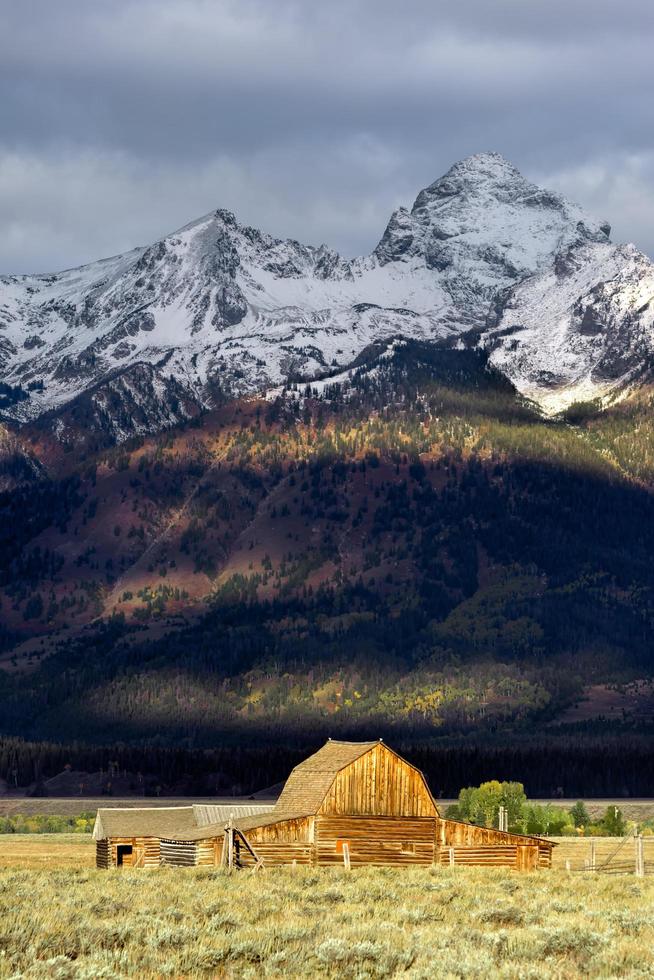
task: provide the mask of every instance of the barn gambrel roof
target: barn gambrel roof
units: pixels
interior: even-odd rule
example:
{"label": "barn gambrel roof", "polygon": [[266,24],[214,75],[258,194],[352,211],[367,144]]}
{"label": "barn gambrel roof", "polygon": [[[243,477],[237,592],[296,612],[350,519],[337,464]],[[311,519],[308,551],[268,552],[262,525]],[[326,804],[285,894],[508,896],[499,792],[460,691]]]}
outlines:
{"label": "barn gambrel roof", "polygon": [[380,741],[362,742],[352,742],[338,741],[330,739],[322,748],[294,768],[288,778],[275,807],[275,813],[290,812],[307,814],[315,814],[325,799],[338,773],[343,769],[377,746]]}

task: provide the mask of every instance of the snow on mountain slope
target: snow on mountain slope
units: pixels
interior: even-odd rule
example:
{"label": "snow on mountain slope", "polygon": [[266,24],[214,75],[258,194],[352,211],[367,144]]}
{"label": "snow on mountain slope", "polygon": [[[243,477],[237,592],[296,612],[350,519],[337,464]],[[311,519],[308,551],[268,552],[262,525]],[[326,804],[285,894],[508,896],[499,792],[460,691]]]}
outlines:
{"label": "snow on mountain slope", "polygon": [[[348,261],[326,246],[314,247],[276,238],[240,224],[229,211],[217,210],[147,248],[54,275],[0,278],[0,379],[8,388],[1,409],[5,417],[23,422],[75,403],[92,425],[103,423],[117,440],[179,420],[223,394],[246,394],[296,379],[316,379],[348,366],[368,344],[398,336],[434,342],[491,327],[484,341],[493,348],[493,359],[524,392],[549,407],[554,387],[598,383],[589,364],[602,342],[606,351],[635,337],[622,321],[633,316],[632,298],[640,294],[639,279],[648,275],[649,261],[608,243],[609,226],[595,222],[573,204],[528,182],[499,154],[485,153],[464,159],[419,194],[411,210],[396,210],[372,255]],[[607,275],[621,276],[601,340],[561,326],[562,309],[574,311]],[[640,315],[638,352],[624,353],[636,362],[649,343],[647,318]],[[600,366],[611,386],[607,357]],[[138,364],[149,370],[132,375]],[[123,418],[114,427],[112,413]]]}
{"label": "snow on mountain slope", "polygon": [[494,326],[483,336],[482,343],[490,352],[490,362],[510,378],[522,393],[538,402],[547,413],[557,413],[574,402],[606,398],[623,391],[649,369],[654,359],[654,264],[633,246],[592,243],[560,254],[552,267],[516,286],[504,300]]}
{"label": "snow on mountain slope", "polygon": [[478,154],[454,165],[448,173],[419,194],[410,213],[401,208],[394,214],[374,255],[384,264],[414,259],[434,272],[454,302],[449,316],[459,319],[459,326],[476,326],[485,318],[490,303],[500,291],[550,264],[561,249],[588,241],[608,241],[610,226],[595,222],[579,208],[557,195],[541,189],[527,181],[513,166],[497,154]]}
{"label": "snow on mountain slope", "polygon": [[[275,240],[249,228],[241,228],[229,212],[217,211],[147,249],[60,275],[4,279],[1,283],[0,319],[4,381],[31,393],[5,412],[23,420],[64,404],[110,373],[136,362],[150,363],[164,376],[172,375],[202,402],[210,397],[210,382],[236,393],[252,391],[301,372],[312,375],[324,371],[333,360],[349,361],[370,338],[404,329],[435,336],[445,331],[432,311],[445,303],[438,284],[420,270],[402,276],[381,272],[374,261],[347,263],[329,249],[304,247],[295,242]],[[421,311],[392,308],[412,303]]]}

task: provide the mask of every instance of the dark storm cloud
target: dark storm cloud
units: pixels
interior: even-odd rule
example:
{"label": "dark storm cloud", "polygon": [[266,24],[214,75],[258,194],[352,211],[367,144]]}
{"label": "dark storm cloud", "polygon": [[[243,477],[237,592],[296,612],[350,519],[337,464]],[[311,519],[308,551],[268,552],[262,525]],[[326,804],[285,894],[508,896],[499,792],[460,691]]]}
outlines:
{"label": "dark storm cloud", "polygon": [[481,149],[498,149],[529,176],[561,190],[613,222],[616,238],[631,240],[654,253],[654,160],[651,44],[654,33],[654,4],[633,0],[617,4],[583,0],[461,0],[457,3],[374,0],[233,0],[21,0],[0,2],[0,270],[14,271],[56,268],[149,241],[215,206],[231,207],[243,219],[273,232],[315,242],[325,240],[349,254],[369,249],[380,235],[390,211],[444,171],[456,159]]}

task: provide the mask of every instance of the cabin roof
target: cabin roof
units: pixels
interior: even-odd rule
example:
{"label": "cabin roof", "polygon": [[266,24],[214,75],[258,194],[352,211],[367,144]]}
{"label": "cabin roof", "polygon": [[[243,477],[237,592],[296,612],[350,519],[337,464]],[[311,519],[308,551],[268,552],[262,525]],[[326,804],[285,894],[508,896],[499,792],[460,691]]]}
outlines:
{"label": "cabin roof", "polygon": [[190,806],[134,808],[99,808],[92,837],[97,840],[116,837],[142,837],[190,839],[186,835],[201,826],[219,823],[222,828],[230,816],[243,817],[267,813],[272,809],[272,805],[256,804],[197,804]]}
{"label": "cabin roof", "polygon": [[296,812],[304,815],[314,813],[319,809],[339,772],[378,745],[380,741],[360,742],[347,742],[329,739],[324,746],[293,769],[276,804],[275,813]]}
{"label": "cabin roof", "polygon": [[163,835],[182,833],[196,826],[194,810],[192,806],[140,808],[99,808],[92,837],[97,840],[116,837],[159,837]]}

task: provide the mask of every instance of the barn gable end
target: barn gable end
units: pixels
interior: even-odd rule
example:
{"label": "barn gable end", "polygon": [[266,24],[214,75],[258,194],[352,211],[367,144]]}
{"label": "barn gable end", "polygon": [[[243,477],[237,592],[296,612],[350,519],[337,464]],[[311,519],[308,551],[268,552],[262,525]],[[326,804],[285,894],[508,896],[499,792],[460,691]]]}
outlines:
{"label": "barn gable end", "polygon": [[416,817],[436,817],[438,811],[423,774],[382,743],[379,742],[338,771],[317,812],[321,815],[342,815]]}

